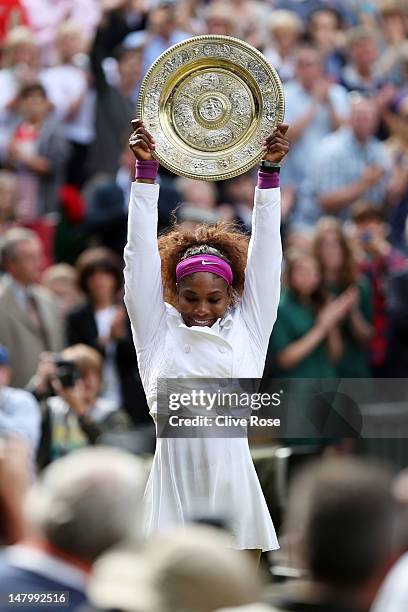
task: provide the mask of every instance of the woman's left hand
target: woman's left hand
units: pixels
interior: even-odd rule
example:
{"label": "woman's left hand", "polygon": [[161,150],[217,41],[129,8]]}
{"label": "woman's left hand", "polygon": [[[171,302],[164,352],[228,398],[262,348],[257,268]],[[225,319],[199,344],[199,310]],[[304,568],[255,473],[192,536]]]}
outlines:
{"label": "woman's left hand", "polygon": [[262,143],[264,151],[263,159],[275,163],[280,163],[289,151],[289,141],[286,135],[288,128],[288,124],[279,124],[275,129],[271,136],[270,136]]}
{"label": "woman's left hand", "polygon": [[116,311],[114,319],[111,326],[110,335],[110,340],[116,340],[123,339],[126,335],[126,324],[125,326],[127,316],[126,311],[124,307],[120,305],[116,306]]}

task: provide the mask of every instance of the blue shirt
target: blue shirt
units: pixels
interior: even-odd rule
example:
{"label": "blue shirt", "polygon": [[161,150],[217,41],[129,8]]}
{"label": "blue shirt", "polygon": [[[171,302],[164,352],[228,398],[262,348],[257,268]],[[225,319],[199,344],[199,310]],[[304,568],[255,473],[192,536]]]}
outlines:
{"label": "blue shirt", "polygon": [[41,430],[41,417],[39,405],[31,393],[23,390],[5,386],[0,389],[0,434],[17,434],[21,436],[29,446],[34,457],[37,450],[40,438]]}
{"label": "blue shirt", "polygon": [[[342,128],[323,139],[315,156],[312,163],[308,163],[309,173],[307,178],[304,182],[297,209],[294,214],[294,223],[313,225],[321,215],[326,214],[320,205],[319,198],[360,180],[367,166],[379,166],[385,170],[383,178],[360,197],[375,205],[382,206],[389,181],[390,160],[385,147],[379,140],[374,137],[364,144],[359,143],[350,128]],[[330,213],[343,220],[350,217],[350,207],[346,207],[336,213]]]}
{"label": "blue shirt", "polygon": [[[317,111],[313,119],[305,129],[300,137],[291,147],[281,171],[281,185],[290,184],[300,186],[306,176],[307,169],[312,156],[318,151],[322,139],[333,131],[329,108],[327,104],[322,103],[317,106]],[[313,96],[305,90],[298,81],[294,80],[285,85],[285,121],[291,125],[300,119],[312,105],[316,105]],[[340,85],[334,84],[330,86],[328,96],[336,114],[342,119],[348,119],[350,112],[347,90]]]}
{"label": "blue shirt", "polygon": [[[171,33],[169,41],[164,40],[161,36],[154,36],[152,37],[146,36],[146,40],[143,52],[143,77],[156,59],[170,47],[190,37],[192,35],[180,30],[176,30]],[[126,37],[124,42],[125,46],[131,47],[137,43],[141,37],[140,36],[140,32],[133,32]]]}

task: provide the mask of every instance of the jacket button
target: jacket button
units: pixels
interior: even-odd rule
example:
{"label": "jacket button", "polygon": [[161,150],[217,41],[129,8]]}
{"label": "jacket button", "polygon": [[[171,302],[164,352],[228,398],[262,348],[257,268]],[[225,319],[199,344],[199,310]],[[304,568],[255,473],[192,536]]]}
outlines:
{"label": "jacket button", "polygon": [[189,353],[191,350],[191,346],[187,344],[185,345],[184,346],[184,351],[185,353]]}
{"label": "jacket button", "polygon": [[226,347],[222,346],[218,348],[219,352],[222,353],[226,353],[227,350]]}

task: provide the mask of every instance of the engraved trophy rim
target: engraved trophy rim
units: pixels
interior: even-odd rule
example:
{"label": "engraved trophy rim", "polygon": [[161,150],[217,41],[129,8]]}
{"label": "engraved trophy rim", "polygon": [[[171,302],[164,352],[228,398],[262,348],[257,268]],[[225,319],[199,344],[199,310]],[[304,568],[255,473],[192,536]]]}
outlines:
{"label": "engraved trophy rim", "polygon": [[[179,151],[181,156],[187,156],[193,152],[204,158],[203,163],[204,172],[201,173],[183,168],[182,162],[178,165],[170,160],[165,151],[160,150],[160,146],[152,154],[165,168],[177,175],[198,180],[211,181],[226,180],[240,175],[248,171],[261,161],[264,153],[261,146],[261,142],[267,134],[263,134],[261,138],[251,140],[247,139],[247,143],[256,148],[248,160],[224,171],[205,171],[206,162],[210,163],[212,159],[211,154],[228,153],[234,150],[239,151],[239,147],[235,145],[229,149],[218,149],[214,146],[212,151],[203,152],[199,147],[195,149],[185,142],[185,149],[181,146],[182,140],[179,136],[175,126],[165,117],[168,113],[172,114],[168,107],[173,92],[172,83],[177,86],[187,74],[193,74],[196,67],[200,68],[202,72],[211,68],[216,59],[200,57],[187,63],[191,70],[183,72],[183,64],[177,67],[175,71],[167,76],[167,80],[158,95],[160,99],[165,91],[168,94],[164,104],[158,98],[156,118],[160,127],[160,132],[164,134],[163,125],[167,125],[167,132],[173,132],[178,142],[172,144],[175,151]],[[164,51],[153,63],[142,80],[137,103],[137,116],[142,119],[149,131],[153,123],[146,118],[145,105],[146,96],[155,89],[151,87],[151,82],[166,62],[173,56],[177,56],[178,52],[203,43],[211,43],[226,44],[243,51],[257,59],[270,80],[276,99],[276,110],[273,121],[270,121],[270,132],[277,124],[283,122],[285,106],[283,86],[275,68],[271,65],[260,51],[248,43],[237,38],[223,35],[212,35],[208,34],[191,37],[175,44]],[[220,61],[217,74],[224,72],[234,77],[244,77],[254,84],[252,88],[257,90],[258,99],[252,99],[250,103],[263,108],[264,99],[260,89],[254,78],[246,67],[238,66],[230,59],[224,59]],[[252,123],[245,133],[256,132],[256,127]],[[253,91],[242,78],[244,87]],[[257,119],[259,124],[262,118],[260,113]],[[156,137],[155,129],[151,134]],[[206,121],[202,120],[204,126]]]}

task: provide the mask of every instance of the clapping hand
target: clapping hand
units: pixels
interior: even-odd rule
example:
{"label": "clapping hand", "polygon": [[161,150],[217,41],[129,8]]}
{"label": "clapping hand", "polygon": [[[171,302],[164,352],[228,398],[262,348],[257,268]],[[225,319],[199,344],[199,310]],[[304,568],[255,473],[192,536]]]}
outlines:
{"label": "clapping hand", "polygon": [[337,298],[332,300],[322,307],[318,314],[317,321],[318,326],[322,328],[325,334],[329,333],[341,320],[345,318],[350,311],[355,300],[355,298],[352,290],[347,290]]}
{"label": "clapping hand", "polygon": [[383,177],[385,173],[385,169],[379,166],[373,165],[366,167],[363,174],[362,179],[367,190],[368,190],[375,186]]}
{"label": "clapping hand", "polygon": [[124,338],[126,335],[126,326],[127,314],[125,308],[121,305],[116,306],[116,312],[111,326],[110,335],[110,340],[118,340]]}

